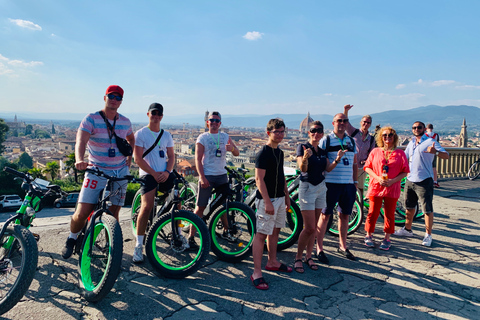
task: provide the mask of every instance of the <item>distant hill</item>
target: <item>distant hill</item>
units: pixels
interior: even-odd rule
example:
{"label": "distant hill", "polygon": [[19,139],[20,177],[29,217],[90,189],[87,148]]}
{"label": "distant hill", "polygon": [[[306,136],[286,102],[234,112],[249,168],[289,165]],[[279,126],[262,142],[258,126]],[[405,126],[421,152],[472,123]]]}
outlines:
{"label": "distant hill", "polygon": [[[472,106],[461,105],[459,106],[444,106],[430,105],[428,106],[420,107],[407,110],[392,110],[371,114],[373,121],[372,127],[378,124],[385,125],[391,125],[398,130],[409,130],[414,121],[421,121],[434,124],[435,131],[448,132],[458,132],[465,117],[469,132],[475,132],[480,131],[480,108]],[[231,127],[265,128],[268,120],[275,117],[279,117],[283,119],[288,127],[297,129],[302,121],[306,116],[306,114],[286,114],[264,115],[249,114],[243,115],[232,115],[224,114],[222,117],[222,122],[224,126]],[[55,114],[51,113],[35,113],[36,118],[31,120],[31,114],[16,113],[18,118],[29,123],[36,123],[53,120],[54,122],[65,124],[71,122],[77,123],[85,116],[84,114],[70,113]],[[166,116],[164,120],[164,124],[174,124],[181,125],[184,123],[197,126],[203,126],[204,110],[200,114],[190,115]],[[327,129],[331,129],[333,115],[321,114],[315,114],[313,110],[311,116],[315,120],[320,120]],[[135,123],[146,123],[146,117],[144,113],[139,113],[135,114],[124,114]],[[0,112],[0,117],[12,121],[15,113],[11,113]],[[350,116],[351,122],[357,127],[362,116]],[[341,106],[338,111],[342,111]]]}

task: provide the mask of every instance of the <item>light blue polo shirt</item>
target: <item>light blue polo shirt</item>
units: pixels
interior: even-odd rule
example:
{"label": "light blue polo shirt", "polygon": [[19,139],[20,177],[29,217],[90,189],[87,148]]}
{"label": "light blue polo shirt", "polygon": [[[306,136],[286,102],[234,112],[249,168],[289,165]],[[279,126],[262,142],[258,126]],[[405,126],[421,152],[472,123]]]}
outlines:
{"label": "light blue polo shirt", "polygon": [[416,137],[414,136],[407,146],[405,152],[406,155],[409,162],[410,173],[408,174],[407,179],[412,182],[420,182],[428,178],[433,178],[433,168],[432,163],[435,156],[434,154],[428,153],[426,152],[428,147],[434,145],[436,150],[440,152],[447,152],[437,141],[433,139],[428,137],[427,135],[423,135],[421,139],[419,144],[416,144]]}

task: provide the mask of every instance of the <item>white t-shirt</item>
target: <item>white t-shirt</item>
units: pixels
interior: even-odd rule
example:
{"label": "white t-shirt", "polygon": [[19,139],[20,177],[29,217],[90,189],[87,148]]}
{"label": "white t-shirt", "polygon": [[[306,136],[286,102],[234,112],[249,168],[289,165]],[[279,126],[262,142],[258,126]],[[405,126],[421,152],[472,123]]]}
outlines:
{"label": "white t-shirt", "polygon": [[[167,157],[167,147],[174,147],[174,143],[172,137],[170,133],[164,130],[164,132],[160,140],[155,148],[146,155],[144,159],[151,168],[158,172],[162,172],[166,170],[168,158]],[[157,132],[153,132],[146,126],[138,130],[135,134],[135,145],[143,148],[143,152],[147,151],[154,143],[161,131]],[[147,175],[147,172],[146,172],[140,168],[139,171],[139,175],[142,176]],[[160,157],[160,154],[163,150],[163,158]]]}
{"label": "white t-shirt", "polygon": [[[220,132],[216,134],[210,134],[209,132],[205,132],[198,137],[196,143],[202,144],[204,147],[204,156],[202,162],[205,175],[222,175],[227,173],[225,168],[226,164],[226,145],[229,141],[229,137],[227,133]],[[221,151],[221,156],[217,158],[217,150]]]}

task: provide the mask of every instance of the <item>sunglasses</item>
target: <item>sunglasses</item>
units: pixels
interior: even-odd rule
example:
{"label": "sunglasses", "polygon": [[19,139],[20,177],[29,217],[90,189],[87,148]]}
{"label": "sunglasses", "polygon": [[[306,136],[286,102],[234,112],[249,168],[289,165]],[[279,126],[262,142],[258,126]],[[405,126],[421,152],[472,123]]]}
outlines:
{"label": "sunglasses", "polygon": [[349,119],[337,119],[336,122],[339,123],[348,123],[349,121]]}
{"label": "sunglasses", "polygon": [[123,97],[122,99],[122,96],[117,96],[113,94],[107,94],[108,99],[113,100],[122,101]]}
{"label": "sunglasses", "polygon": [[213,119],[208,119],[209,122],[214,123],[219,123],[222,121],[220,119],[216,119],[212,118]]}
{"label": "sunglasses", "polygon": [[157,116],[162,116],[162,113],[158,110],[153,110],[149,112],[152,114],[150,115]]}
{"label": "sunglasses", "polygon": [[382,137],[385,138],[387,137],[390,138],[394,137],[394,134],[392,133],[388,133],[390,134],[383,134]]}
{"label": "sunglasses", "polygon": [[316,133],[323,133],[323,128],[311,128],[310,127],[309,132],[313,134]]}
{"label": "sunglasses", "polygon": [[367,124],[371,124],[371,122],[367,121],[363,121],[363,123]]}
{"label": "sunglasses", "polygon": [[414,126],[413,125],[412,130],[416,130],[416,129],[420,130],[423,129],[423,126]]}

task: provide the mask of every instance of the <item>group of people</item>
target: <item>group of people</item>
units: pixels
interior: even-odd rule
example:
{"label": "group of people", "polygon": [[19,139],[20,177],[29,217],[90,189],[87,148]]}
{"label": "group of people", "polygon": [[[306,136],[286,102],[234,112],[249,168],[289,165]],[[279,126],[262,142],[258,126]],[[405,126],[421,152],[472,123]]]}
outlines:
{"label": "group of people", "polygon": [[[385,250],[390,249],[392,233],[399,236],[414,236],[411,228],[415,208],[419,202],[425,215],[426,232],[422,244],[429,247],[432,242],[433,210],[432,204],[434,183],[433,161],[435,156],[448,160],[448,154],[438,141],[426,135],[426,127],[423,122],[417,121],[411,126],[414,137],[405,150],[398,149],[398,135],[391,126],[380,128],[375,137],[368,133],[373,120],[368,114],[362,118],[358,130],[349,123],[348,114],[353,105],[345,105],[343,112],[335,115],[332,123],[334,130],[324,137],[324,125],[319,121],[313,121],[308,132],[308,141],[297,146],[296,154],[298,166],[301,172],[299,191],[299,201],[304,223],[304,227],[299,237],[297,251],[293,268],[277,260],[277,245],[280,229],[285,226],[286,214],[290,207],[290,199],[284,173],[284,152],[278,147],[284,138],[286,126],[282,119],[271,119],[265,128],[268,140],[258,153],[255,160],[256,202],[256,232],[253,242],[254,271],[250,278],[256,289],[267,290],[269,286],[262,274],[262,260],[265,240],[268,248],[268,258],[265,269],[280,272],[304,272],[304,262],[311,270],[317,270],[318,266],[312,258],[313,251],[319,263],[329,264],[329,260],[323,249],[323,240],[329,219],[338,204],[339,245],[337,252],[352,261],[356,258],[347,246],[347,233],[349,217],[352,211],[358,189],[362,198],[366,173],[370,178],[367,195],[370,204],[365,226],[365,246],[375,247],[373,235],[382,204],[385,212],[384,238],[378,248]],[[136,243],[133,254],[133,263],[144,262],[143,246],[149,214],[153,208],[156,189],[165,192],[172,188],[174,178],[172,173],[175,163],[174,144],[171,134],[160,127],[163,116],[163,105],[152,102],[147,111],[149,124],[134,133],[129,119],[118,113],[125,92],[119,85],[112,85],[107,88],[104,98],[104,108],[100,111],[88,114],[81,123],[77,135],[75,150],[76,169],[84,170],[88,167],[96,167],[110,175],[121,177],[128,174],[132,156],[122,154],[116,145],[116,138],[126,139],[133,148],[133,156],[140,169],[140,176],[146,180],[141,187],[141,206],[137,222]],[[219,131],[221,124],[221,114],[217,111],[209,112],[206,122],[208,131],[197,137],[195,151],[195,163],[199,178],[195,214],[202,217],[213,188],[225,185],[228,180],[226,169],[226,153],[230,152],[235,156],[239,156],[239,150],[228,134]],[[106,179],[86,172],[77,207],[71,219],[70,232],[62,252],[63,258],[67,259],[72,255],[76,240],[106,183]],[[396,204],[401,192],[400,183],[406,175],[405,202],[407,214],[405,227],[394,232],[394,218]],[[118,219],[119,209],[124,205],[127,182],[120,184],[121,191],[111,198],[112,205],[110,211]],[[188,240],[189,246],[196,247],[194,229],[190,229]],[[221,236],[227,240],[232,237],[226,227]],[[88,148],[88,162],[83,158]]]}

